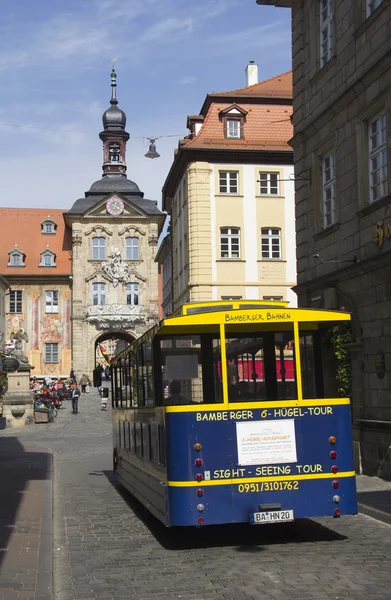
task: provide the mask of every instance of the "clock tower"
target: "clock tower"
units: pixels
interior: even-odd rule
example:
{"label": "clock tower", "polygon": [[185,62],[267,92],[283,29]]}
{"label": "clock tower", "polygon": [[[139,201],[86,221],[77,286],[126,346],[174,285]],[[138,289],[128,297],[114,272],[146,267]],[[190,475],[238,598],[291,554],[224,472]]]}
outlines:
{"label": "clock tower", "polygon": [[158,317],[158,267],[154,261],[159,237],[165,218],[155,201],[147,199],[136,183],[128,178],[126,172],[126,144],[130,137],[126,129],[126,114],[119,108],[116,94],[117,76],[113,67],[111,74],[111,95],[110,106],[102,116],[103,130],[98,134],[103,143],[103,172],[101,178],[93,183],[83,198],[79,198],[65,215],[65,221],[72,233],[72,257],[71,340],[73,367],[77,377],[86,372],[91,379],[97,363],[107,365],[105,356],[110,357],[153,325]]}
{"label": "clock tower", "polygon": [[118,101],[116,95],[116,89],[117,85],[116,80],[117,77],[114,66],[111,73],[111,83],[112,93],[110,102],[111,106],[104,113],[102,118],[104,129],[99,135],[103,143],[103,176],[117,174],[126,175],[126,143],[129,139],[129,134],[125,131],[126,123],[126,115],[118,106]]}

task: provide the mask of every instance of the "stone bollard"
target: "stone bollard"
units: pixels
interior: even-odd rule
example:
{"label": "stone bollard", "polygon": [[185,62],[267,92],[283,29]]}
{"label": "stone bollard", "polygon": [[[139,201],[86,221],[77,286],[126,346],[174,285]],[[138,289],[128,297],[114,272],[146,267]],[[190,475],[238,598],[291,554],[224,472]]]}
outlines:
{"label": "stone bollard", "polygon": [[8,389],[3,398],[3,417],[7,427],[20,427],[34,423],[34,392],[30,391],[30,376],[31,366],[27,364],[21,364],[17,372],[8,373]]}

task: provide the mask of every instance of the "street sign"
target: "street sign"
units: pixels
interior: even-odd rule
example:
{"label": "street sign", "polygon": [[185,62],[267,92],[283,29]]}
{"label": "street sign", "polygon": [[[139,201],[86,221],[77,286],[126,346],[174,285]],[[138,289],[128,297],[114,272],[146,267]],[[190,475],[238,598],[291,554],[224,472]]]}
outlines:
{"label": "street sign", "polygon": [[11,372],[17,371],[20,365],[19,361],[15,358],[11,357],[5,357],[1,362],[1,368],[3,371],[8,373]]}

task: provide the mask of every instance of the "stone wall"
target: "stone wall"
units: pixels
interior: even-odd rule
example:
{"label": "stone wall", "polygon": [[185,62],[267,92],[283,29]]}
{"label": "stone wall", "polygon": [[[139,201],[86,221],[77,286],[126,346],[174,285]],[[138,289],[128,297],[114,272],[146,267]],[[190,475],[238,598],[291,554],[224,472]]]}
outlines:
{"label": "stone wall", "polygon": [[[323,68],[319,68],[319,24],[318,3],[307,1],[293,7],[294,133],[293,143],[295,154],[298,287],[300,304],[310,306],[318,303],[327,308],[345,307],[352,312],[357,344],[352,352],[354,378],[352,403],[355,438],[359,445],[363,471],[388,477],[384,464],[388,459],[391,435],[391,327],[389,323],[391,294],[391,242],[388,229],[391,198],[388,194],[376,202],[370,203],[368,167],[368,126],[370,119],[383,111],[387,116],[388,166],[391,161],[390,146],[391,67],[389,56],[391,45],[389,26],[391,19],[391,4],[386,1],[367,19],[354,0],[343,0],[335,4],[334,24],[335,54]],[[336,156],[336,223],[325,230],[322,225],[320,168],[322,155],[332,147]],[[311,174],[311,180],[300,180],[297,176],[306,173]],[[380,360],[385,361],[385,373],[379,373]]]}

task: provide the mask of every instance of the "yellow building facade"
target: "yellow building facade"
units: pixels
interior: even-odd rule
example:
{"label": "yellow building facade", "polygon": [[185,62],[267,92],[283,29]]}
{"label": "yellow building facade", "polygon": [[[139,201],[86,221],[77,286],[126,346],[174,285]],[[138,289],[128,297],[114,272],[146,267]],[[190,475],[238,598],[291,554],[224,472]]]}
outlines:
{"label": "yellow building facade", "polygon": [[269,299],[288,300],[291,306],[296,306],[296,296],[291,289],[296,283],[294,192],[292,177],[293,154],[288,144],[292,131],[290,121],[292,99],[291,88],[291,72],[265,82],[251,83],[256,65],[249,65],[248,86],[236,91],[208,95],[199,115],[188,116],[189,137],[181,141],[172,166],[163,188],[163,206],[171,216],[172,254],[172,303],[174,309],[184,302],[208,300],[251,299]]}

